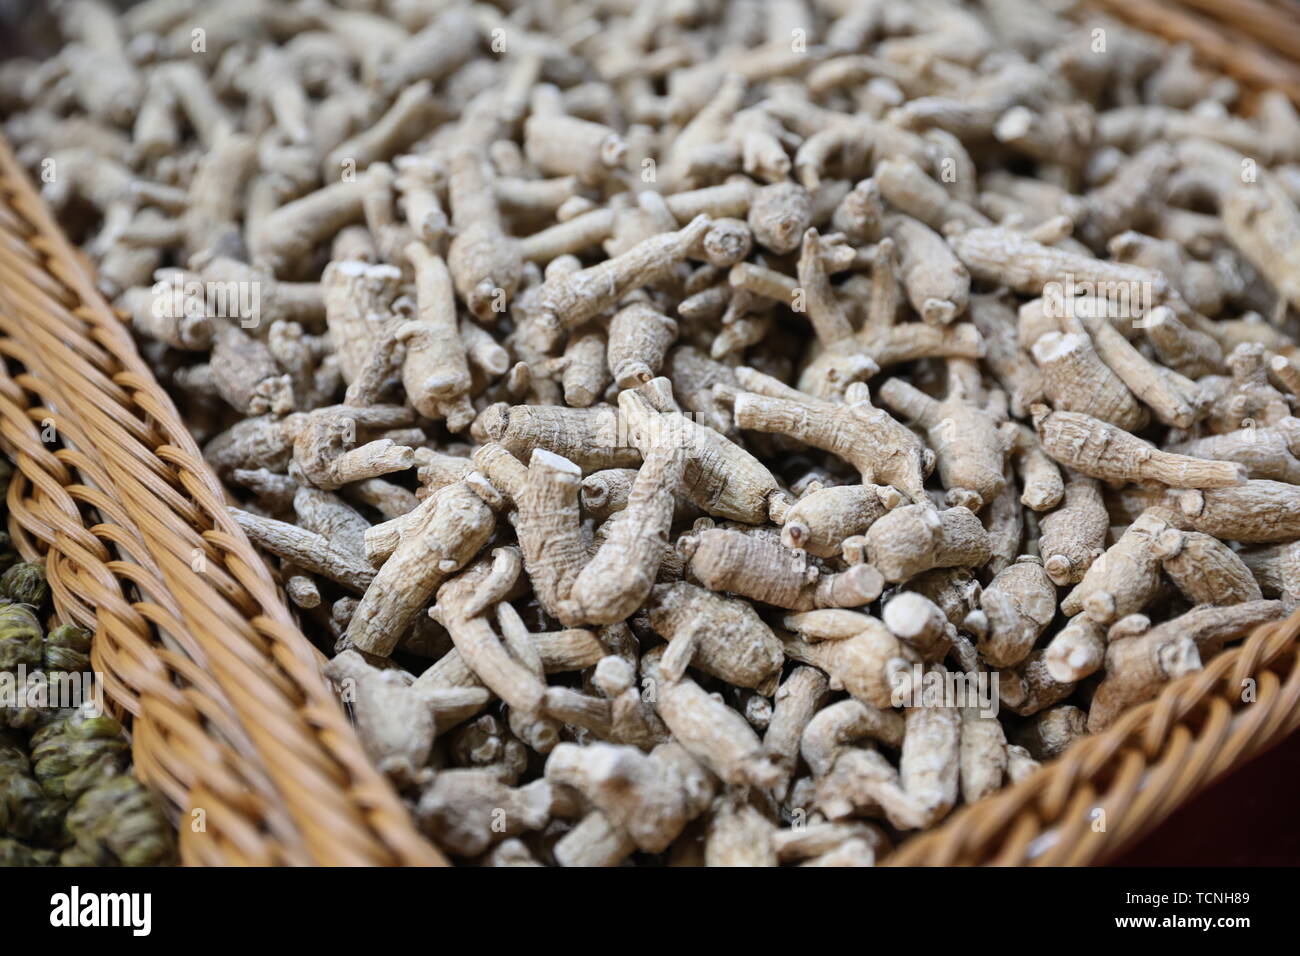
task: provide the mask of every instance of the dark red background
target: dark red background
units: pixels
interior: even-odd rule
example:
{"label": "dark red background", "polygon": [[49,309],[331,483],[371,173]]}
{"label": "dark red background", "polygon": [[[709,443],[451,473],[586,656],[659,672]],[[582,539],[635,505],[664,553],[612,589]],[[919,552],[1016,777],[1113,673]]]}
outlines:
{"label": "dark red background", "polygon": [[1159,828],[1108,863],[1118,866],[1300,866],[1300,749],[1300,733],[1296,733],[1270,751],[1230,774],[1169,817]]}

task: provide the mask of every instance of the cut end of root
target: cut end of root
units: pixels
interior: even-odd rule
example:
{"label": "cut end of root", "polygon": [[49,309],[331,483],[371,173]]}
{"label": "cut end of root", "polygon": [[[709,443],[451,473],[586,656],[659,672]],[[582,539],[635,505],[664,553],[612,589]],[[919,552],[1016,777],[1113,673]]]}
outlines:
{"label": "cut end of root", "polygon": [[702,245],[709,264],[719,268],[728,268],[746,259],[752,249],[752,235],[747,225],[739,220],[724,220],[716,220],[703,238]]}
{"label": "cut end of root", "polygon": [[1099,591],[1091,594],[1084,600],[1084,612],[1088,619],[1103,625],[1107,624],[1114,620],[1116,615],[1116,605],[1114,597],[1110,592]]}
{"label": "cut end of root", "polygon": [[1063,586],[1071,583],[1070,579],[1073,571],[1072,563],[1064,555],[1056,554],[1048,558],[1044,563],[1044,569],[1053,583],[1059,586]]}
{"label": "cut end of root", "polygon": [[1203,492],[1196,490],[1189,490],[1181,493],[1177,496],[1178,505],[1183,514],[1189,517],[1194,517],[1200,514],[1204,507],[1205,500]]}
{"label": "cut end of root", "polygon": [[866,539],[864,535],[856,535],[844,539],[841,545],[841,551],[843,559],[847,564],[852,565],[864,564],[868,561]]}
{"label": "cut end of root", "polygon": [[1088,344],[1083,336],[1075,333],[1048,332],[1037,339],[1031,348],[1031,353],[1036,361],[1040,363],[1050,363],[1056,361],[1073,352],[1083,349]]}
{"label": "cut end of root", "polygon": [[839,576],[847,586],[848,593],[841,596],[847,599],[847,606],[858,607],[873,603],[879,598],[884,589],[885,582],[881,573],[871,565],[866,563],[856,563]]}
{"label": "cut end of root", "polygon": [[1049,675],[1052,679],[1061,683],[1073,683],[1083,679],[1099,670],[1103,662],[1098,654],[1087,647],[1067,643],[1062,646],[1050,646],[1044,655],[1044,664]]}
{"label": "cut end of root", "polygon": [[582,483],[582,503],[584,507],[591,509],[601,509],[609,502],[610,490],[607,482],[602,476],[593,475],[584,479]]}
{"label": "cut end of root", "polygon": [[675,546],[676,551],[684,558],[688,559],[692,557],[698,548],[699,542],[698,536],[694,534],[683,534],[678,539]]}
{"label": "cut end of root", "polygon": [[886,510],[893,510],[904,505],[907,501],[906,497],[893,486],[878,486],[877,491],[877,497]]}
{"label": "cut end of root", "polygon": [[510,356],[508,351],[500,346],[494,345],[473,352],[472,356],[484,371],[494,376],[502,376],[510,367]]}
{"label": "cut end of root", "polygon": [[1144,319],[1144,325],[1147,330],[1162,326],[1168,323],[1175,317],[1172,309],[1167,306],[1162,305],[1154,308],[1147,313]]}
{"label": "cut end of root", "polygon": [[531,454],[530,461],[530,468],[540,467],[555,472],[577,478],[581,478],[581,468],[570,460],[558,454],[542,448],[534,448]]}
{"label": "cut end of root", "polygon": [[1176,528],[1168,528],[1153,538],[1151,549],[1153,556],[1162,560],[1177,556],[1182,550],[1184,542],[1184,534]]}
{"label": "cut end of root", "polygon": [[631,389],[650,381],[655,377],[648,365],[642,362],[632,362],[621,365],[616,372],[616,383],[620,389]]}
{"label": "cut end of root", "polygon": [[590,390],[583,386],[570,386],[564,390],[565,401],[570,407],[579,408],[587,408],[593,405],[598,397]]}
{"label": "cut end of root", "polygon": [[934,325],[947,325],[953,323],[960,311],[954,303],[949,300],[930,298],[923,302],[921,312],[922,318],[926,323]]}
{"label": "cut end of root", "polygon": [[788,493],[779,490],[771,493],[768,500],[768,509],[769,517],[776,525],[783,525],[785,518],[794,502]]}
{"label": "cut end of root", "polygon": [[1006,111],[995,124],[994,133],[995,138],[1001,142],[1013,142],[1021,139],[1027,135],[1034,123],[1034,115],[1030,110],[1022,106],[1018,106]]}
{"label": "cut end of root", "polygon": [[609,698],[615,697],[633,686],[636,678],[635,670],[627,660],[611,654],[597,662],[592,679],[594,684]]}
{"label": "cut end of root", "polygon": [[1059,502],[1059,498],[1055,499],[1048,493],[1041,489],[1028,489],[1020,496],[1020,503],[1034,511],[1040,512],[1049,509]]}
{"label": "cut end of root", "polygon": [[895,636],[905,640],[914,639],[927,633],[932,618],[931,611],[933,605],[924,596],[914,592],[903,592],[888,602],[884,607],[882,618],[885,625]]}

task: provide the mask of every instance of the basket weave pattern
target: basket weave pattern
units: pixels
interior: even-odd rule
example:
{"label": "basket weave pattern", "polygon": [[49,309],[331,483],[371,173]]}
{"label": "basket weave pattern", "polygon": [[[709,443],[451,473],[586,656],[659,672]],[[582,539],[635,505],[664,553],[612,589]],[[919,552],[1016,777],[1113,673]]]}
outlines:
{"label": "basket weave pattern", "polygon": [[[135,771],[163,795],[179,825],[183,861],[189,864],[437,864],[444,860],[415,830],[399,799],[369,763],[319,668],[322,658],[296,627],[266,565],[226,513],[224,495],[172,403],[138,355],[128,331],[99,296],[81,256],[62,235],[6,144],[0,140],[0,351],[9,375],[0,377],[0,443],[18,467],[9,491],[12,536],[24,558],[44,556],[57,610],[67,619],[96,630],[92,664],[104,677],[106,694],[131,717]],[[58,444],[46,443],[52,425]]]}

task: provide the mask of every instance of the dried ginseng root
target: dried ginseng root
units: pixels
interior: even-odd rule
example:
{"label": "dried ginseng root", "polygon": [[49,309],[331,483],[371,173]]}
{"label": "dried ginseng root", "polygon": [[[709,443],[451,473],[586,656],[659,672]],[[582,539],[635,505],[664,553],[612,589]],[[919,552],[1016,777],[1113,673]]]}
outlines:
{"label": "dried ginseng root", "polygon": [[[189,3],[155,0],[121,14],[103,0],[78,0],[59,21],[50,59],[0,64],[5,133],[77,238],[231,496],[232,517],[266,556],[302,629],[323,652],[364,747],[430,839],[459,863],[496,866],[873,865],[892,845],[1023,779],[1300,601],[1300,117],[1275,90],[1238,116],[1238,88],[1177,48],[1068,4],[923,2],[357,2],[208,4],[210,53],[189,55]],[[124,751],[113,727],[7,707],[0,752],[0,860],[148,861],[169,853],[121,771]],[[86,634],[44,626],[51,588],[4,538],[0,552],[0,666],[33,687],[88,665]]]}

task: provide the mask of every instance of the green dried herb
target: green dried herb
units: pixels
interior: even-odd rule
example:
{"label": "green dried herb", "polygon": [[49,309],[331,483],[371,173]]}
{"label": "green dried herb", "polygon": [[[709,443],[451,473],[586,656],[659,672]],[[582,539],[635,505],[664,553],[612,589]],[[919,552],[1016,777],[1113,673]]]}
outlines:
{"label": "green dried herb", "polygon": [[128,775],[121,775],[100,782],[81,795],[67,815],[67,826],[76,844],[63,857],[64,865],[126,866],[131,867],[171,865],[176,861],[175,837],[156,797],[136,779]]}
{"label": "green dried herb", "polygon": [[[21,699],[0,708],[0,725],[33,733],[54,721],[62,719],[72,711],[67,708],[58,708],[51,706],[52,691],[48,676],[44,671],[37,669],[27,671],[25,682],[21,686],[14,682],[13,693]],[[0,677],[0,685],[11,676],[6,674]]]}
{"label": "green dried herb", "polygon": [[29,605],[39,610],[46,607],[49,597],[49,589],[43,564],[36,562],[20,562],[7,569],[0,577],[0,595],[16,602]]}
{"label": "green dried herb", "polygon": [[[0,607],[0,670],[16,672],[20,666],[35,668],[41,666],[44,635],[40,622],[32,609],[21,604],[6,604]],[[8,572],[0,578],[0,583],[8,576]]]}
{"label": "green dried herb", "polygon": [[0,867],[19,867],[52,866],[59,862],[59,855],[56,851],[28,846],[17,840],[5,837],[0,837]]}
{"label": "green dried herb", "polygon": [[73,710],[66,716],[54,721],[32,735],[32,757],[36,778],[50,795],[73,800],[103,779],[114,776],[124,770],[128,761],[128,746],[122,726],[117,720],[105,714],[89,716],[80,710]]}
{"label": "green dried herb", "polygon": [[64,624],[54,627],[46,636],[43,652],[43,660],[45,671],[52,673],[64,672],[71,673],[79,673],[89,669],[92,634],[88,629],[72,624]]}
{"label": "green dried herb", "polygon": [[0,833],[41,843],[60,845],[67,841],[63,822],[67,807],[66,801],[52,798],[44,791],[33,775],[31,765],[18,737],[12,734],[0,734]]}

